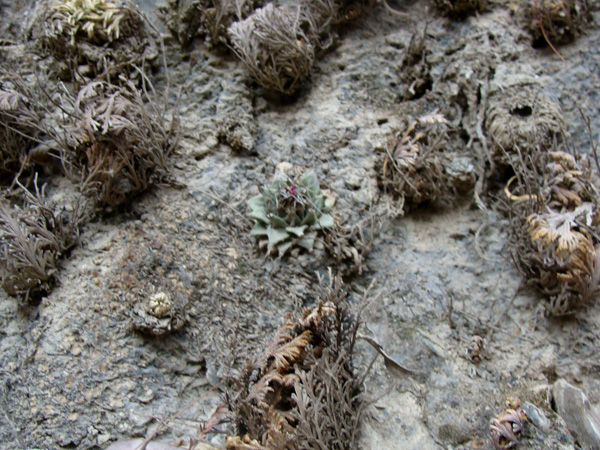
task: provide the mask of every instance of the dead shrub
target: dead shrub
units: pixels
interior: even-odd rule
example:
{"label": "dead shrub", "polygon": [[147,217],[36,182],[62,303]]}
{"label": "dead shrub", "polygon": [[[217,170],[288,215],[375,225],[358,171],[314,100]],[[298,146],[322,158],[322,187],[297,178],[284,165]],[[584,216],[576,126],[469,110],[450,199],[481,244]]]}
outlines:
{"label": "dead shrub", "polygon": [[2,288],[10,295],[19,297],[25,300],[31,300],[36,299],[48,292],[56,280],[58,270],[57,265],[58,261],[72,244],[76,235],[77,221],[72,218],[69,222],[55,213],[44,201],[43,188],[34,194],[27,193],[25,201],[22,207],[11,207],[8,202],[4,200],[0,201],[0,277]]}
{"label": "dead shrub", "polygon": [[312,16],[305,10],[299,7],[290,7],[286,6],[276,7],[271,3],[257,10],[244,21],[234,23],[229,29],[229,33],[234,51],[257,83],[266,89],[276,91],[287,95],[292,94],[299,88],[301,83],[308,78],[314,62],[315,52],[312,36],[315,30],[315,26]]}
{"label": "dead shrub", "polygon": [[588,0],[524,0],[522,6],[526,22],[526,26],[533,39],[533,46],[537,48],[564,44],[572,41],[580,34],[585,26],[591,19],[591,2]]}
{"label": "dead shrub", "polygon": [[552,101],[530,86],[519,85],[511,87],[505,91],[499,91],[491,94],[486,114],[485,126],[491,141],[489,158],[496,166],[505,167],[514,164],[520,164],[521,157],[527,158],[532,155],[550,148],[556,139],[561,139],[565,125],[559,105]]}
{"label": "dead shrub", "polygon": [[441,114],[433,113],[406,124],[405,129],[397,135],[386,150],[379,167],[379,184],[384,191],[400,198],[406,207],[416,206],[420,204],[453,197],[456,192],[470,189],[474,184],[474,176],[473,169],[468,161],[444,151],[448,142],[448,129],[446,120]]}
{"label": "dead shrub", "polygon": [[40,134],[36,124],[41,123],[41,116],[28,99],[12,88],[1,86],[0,91],[0,180],[12,181],[16,174],[20,173],[25,167],[30,165],[29,150],[36,145],[36,137]]}
{"label": "dead shrub", "polygon": [[193,0],[189,1],[169,0],[166,5],[161,7],[160,11],[168,28],[181,45],[188,45],[195,36],[205,36],[208,42],[213,45],[223,44],[230,45],[227,29],[235,22],[243,20],[264,4],[264,0]]}
{"label": "dead shrub", "polygon": [[435,6],[442,12],[447,15],[456,16],[464,16],[478,12],[484,11],[487,5],[487,0],[434,0]]}
{"label": "dead shrub", "polygon": [[141,92],[130,81],[119,87],[102,81],[94,81],[82,87],[75,98],[68,99],[73,108],[74,125],[65,132],[63,158],[68,173],[81,183],[81,189],[85,194],[94,196],[100,203],[111,206],[123,204],[134,196],[146,190],[165,170],[166,159],[175,144],[175,139],[165,125],[164,114],[146,92]]}
{"label": "dead shrub", "polygon": [[542,153],[515,167],[516,175],[509,182],[506,189],[511,228],[510,235],[510,245],[513,258],[517,267],[529,283],[536,287],[551,300],[546,309],[553,315],[558,316],[572,313],[579,306],[589,302],[600,292],[600,241],[598,233],[600,224],[599,193],[597,180],[588,158],[557,150]]}
{"label": "dead shrub", "polygon": [[356,19],[364,13],[367,7],[376,3],[372,0],[305,0],[304,3],[311,12],[315,19],[319,31],[323,31],[326,27],[340,25]]}
{"label": "dead shrub", "polygon": [[300,449],[309,448],[350,449],[355,447],[359,402],[359,387],[355,378],[352,360],[359,319],[351,314],[345,304],[341,278],[335,277],[325,291],[317,306],[304,309],[301,315],[289,315],[287,321],[277,332],[274,339],[265,352],[249,363],[237,381],[237,394],[230,402],[230,409],[234,412],[238,435],[227,439],[226,449]]}
{"label": "dead shrub", "polygon": [[56,64],[55,71],[62,79],[70,80],[74,74],[93,78],[100,75],[107,79],[116,80],[119,74],[126,73],[130,79],[139,76],[134,67],[141,67],[157,59],[158,51],[153,39],[146,33],[142,16],[135,5],[130,2],[118,3],[106,0],[55,0],[49,3],[42,3],[38,12],[38,24],[34,28],[33,36],[39,40],[42,48],[54,58]]}

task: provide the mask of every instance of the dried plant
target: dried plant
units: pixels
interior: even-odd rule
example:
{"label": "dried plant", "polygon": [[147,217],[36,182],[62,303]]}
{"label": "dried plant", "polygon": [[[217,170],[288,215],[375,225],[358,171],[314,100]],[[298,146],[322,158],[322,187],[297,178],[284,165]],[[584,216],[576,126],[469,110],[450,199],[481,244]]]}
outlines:
{"label": "dried plant", "polygon": [[402,132],[398,134],[384,154],[380,169],[380,187],[385,191],[400,197],[408,207],[452,196],[459,186],[466,184],[472,186],[473,182],[468,175],[452,169],[452,159],[444,152],[448,139],[448,133],[447,122],[442,115],[436,113],[421,117],[418,121],[411,121]]}
{"label": "dried plant", "polygon": [[[536,159],[515,167],[517,174],[507,185],[506,194],[509,200],[509,212],[511,219],[511,243],[513,258],[524,277],[550,298],[549,312],[556,316],[571,313],[578,306],[588,302],[598,293],[600,277],[599,252],[600,199],[591,166],[587,158],[574,156],[564,151],[553,151],[538,155]],[[511,187],[516,179],[515,188]]]}
{"label": "dried plant", "polygon": [[189,1],[169,0],[167,4],[160,9],[167,26],[181,45],[188,45],[196,35],[206,36],[208,42],[214,45],[221,44],[230,44],[227,32],[228,28],[236,21],[244,20],[256,9],[264,5],[264,0],[193,0]]}
{"label": "dried plant", "polygon": [[474,13],[484,11],[487,5],[487,0],[435,0],[434,3],[439,10],[446,14],[454,16],[463,16]]}
{"label": "dried plant", "polygon": [[229,29],[229,33],[234,51],[256,82],[266,89],[275,91],[285,94],[293,94],[299,87],[302,81],[308,78],[314,61],[314,52],[313,35],[316,28],[312,17],[308,11],[299,7],[275,6],[269,4],[263,8],[257,9],[253,14],[243,21],[234,23]]}
{"label": "dried plant", "polygon": [[257,9],[263,6],[264,0],[211,0],[212,6],[205,9],[205,24],[208,41],[214,45],[221,44],[232,44],[229,40],[228,31],[229,27],[235,22],[241,21],[247,18]]}
{"label": "dried plant", "polygon": [[317,246],[320,239],[319,235],[334,227],[334,219],[329,213],[333,205],[333,200],[322,192],[316,175],[311,171],[296,180],[282,174],[276,176],[270,187],[265,188],[262,193],[249,200],[248,205],[251,210],[250,215],[256,222],[250,234],[259,238],[259,244],[261,248],[266,248],[269,254],[273,253],[283,257],[289,250],[295,257],[301,248],[310,251]]}
{"label": "dried plant", "polygon": [[519,444],[519,437],[527,421],[527,417],[521,406],[519,398],[510,398],[505,402],[506,410],[499,414],[490,421],[491,439],[493,445],[496,450],[506,450],[514,448]]}
{"label": "dried plant", "polygon": [[485,340],[480,336],[474,334],[469,341],[467,349],[467,357],[472,363],[477,364],[483,360],[485,355]]}
{"label": "dried plant", "polygon": [[81,189],[84,193],[95,196],[102,204],[115,206],[130,200],[133,196],[146,190],[165,168],[165,160],[175,144],[175,140],[165,125],[164,114],[152,100],[145,88],[149,85],[147,79],[144,84],[144,92],[139,91],[130,81],[120,87],[101,81],[95,81],[82,87],[75,98],[69,98],[74,110],[73,115],[76,119],[76,125],[67,131],[64,144],[65,150],[63,157],[67,167],[67,172],[80,179]]}
{"label": "dried plant", "polygon": [[503,167],[513,164],[520,164],[521,157],[527,158],[539,151],[544,151],[551,147],[554,141],[562,136],[565,125],[559,105],[549,99],[530,87],[519,85],[491,95],[489,107],[487,108],[485,125],[491,141],[489,158],[495,165]]}
{"label": "dried plant", "polygon": [[41,114],[28,99],[15,90],[8,87],[0,87],[0,179],[10,181],[26,167],[31,164],[29,150],[35,146],[37,138],[40,134],[39,129],[35,126],[41,122]]}
{"label": "dried plant", "polygon": [[311,12],[314,17],[320,32],[322,32],[328,27],[332,25],[339,25],[354,20],[362,15],[367,7],[376,3],[372,0],[304,0],[304,3]]}
{"label": "dried plant", "polygon": [[52,209],[45,204],[43,198],[43,189],[36,191],[35,195],[27,192],[25,204],[22,208],[15,207],[11,208],[6,201],[0,201],[0,246],[1,250],[0,269],[0,276],[2,287],[8,294],[20,297],[26,300],[35,299],[47,292],[56,280],[57,274],[57,261],[72,244],[76,235],[77,220],[66,221],[56,215]]}
{"label": "dried plant", "polygon": [[533,43],[534,47],[541,47],[559,45],[570,42],[578,35],[580,34],[585,24],[591,20],[591,2],[588,0],[523,0],[523,6],[524,14],[526,18],[527,27],[533,38]]}
{"label": "dried plant", "polygon": [[289,316],[264,354],[249,364],[240,378],[238,395],[231,401],[239,436],[227,439],[227,449],[297,449],[312,448],[345,449],[354,448],[357,421],[358,389],[352,362],[358,319],[351,314],[343,302],[345,295],[340,277],[334,277],[315,308],[307,308],[298,316]]}
{"label": "dried plant", "polygon": [[118,3],[105,0],[54,0],[48,5],[41,5],[42,11],[39,15],[40,29],[35,35],[40,41],[43,48],[53,56],[58,66],[57,73],[63,78],[70,79],[75,73],[86,76],[102,75],[109,79],[116,79],[119,74],[125,72],[130,77],[136,76],[135,66],[142,67],[145,62],[155,60],[158,55],[156,47],[145,31],[142,16],[133,3],[129,2]]}

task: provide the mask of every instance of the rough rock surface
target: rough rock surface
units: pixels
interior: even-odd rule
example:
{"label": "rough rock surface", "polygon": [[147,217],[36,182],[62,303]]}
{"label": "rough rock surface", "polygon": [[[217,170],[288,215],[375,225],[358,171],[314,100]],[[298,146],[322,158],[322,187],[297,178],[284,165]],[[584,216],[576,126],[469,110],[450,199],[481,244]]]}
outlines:
{"label": "rough rock surface", "polygon": [[[559,47],[564,63],[549,49],[536,49],[507,1],[490,2],[490,10],[457,22],[427,10],[432,2],[387,1],[410,16],[392,15],[380,4],[341,31],[339,45],[321,58],[309,80],[293,100],[277,98],[256,87],[233,56],[211,52],[199,41],[183,53],[177,45],[167,47],[172,86],[179,89],[181,145],[170,161],[171,179],[136,200],[128,211],[89,223],[82,230],[80,242],[62,266],[59,285],[37,306],[23,306],[0,292],[0,448],[105,448],[117,439],[149,436],[162,421],[188,405],[181,417],[167,422],[157,438],[174,444],[197,434],[199,420],[208,419],[222,400],[219,382],[232,361],[239,364],[265,345],[288,311],[313,300],[315,273],[327,270],[313,261],[271,260],[258,253],[250,236],[245,202],[269,182],[278,163],[285,161],[316,170],[318,177],[339,197],[337,206],[353,222],[368,216],[374,203],[394,209],[392,200],[379,193],[375,161],[406,118],[439,111],[453,126],[452,145],[467,149],[473,162],[484,160],[481,124],[489,91],[532,82],[561,106],[574,147],[589,153],[590,141],[578,107],[591,118],[596,141],[600,111],[600,31],[595,23],[571,45]],[[359,302],[363,289],[376,279],[372,292],[382,292],[364,313],[362,333],[373,337],[398,361],[415,371],[414,375],[392,373],[378,358],[364,384],[369,405],[363,414],[360,449],[456,449],[489,448],[489,420],[502,410],[506,397],[519,397],[541,411],[550,426],[529,426],[522,435],[521,449],[578,449],[566,427],[546,402],[545,388],[560,376],[584,389],[592,406],[600,403],[600,304],[596,303],[561,321],[543,316],[540,295],[525,288],[505,249],[507,222],[491,210],[479,210],[470,194],[451,204],[424,207],[405,216],[384,220],[363,274],[347,281],[351,302]],[[166,337],[145,336],[132,328],[130,314],[135,304],[157,291],[187,303],[183,328]],[[427,23],[425,64],[432,78],[430,89],[417,98],[407,101],[400,66],[413,34],[422,35]],[[1,2],[3,44],[9,45],[24,7]],[[468,359],[468,344],[475,334],[485,339],[485,356],[477,365]],[[356,361],[365,368],[376,353],[362,341]],[[237,129],[232,120],[239,119],[241,152],[228,146],[236,140],[220,131]],[[222,434],[208,437],[216,444],[223,442]],[[144,11],[153,11],[152,2],[144,2]]]}

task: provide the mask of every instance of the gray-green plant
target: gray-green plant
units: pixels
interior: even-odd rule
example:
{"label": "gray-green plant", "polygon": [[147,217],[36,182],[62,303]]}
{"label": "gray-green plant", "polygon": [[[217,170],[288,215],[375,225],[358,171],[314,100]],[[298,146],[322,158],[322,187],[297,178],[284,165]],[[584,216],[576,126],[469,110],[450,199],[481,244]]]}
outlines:
{"label": "gray-green plant", "polygon": [[330,212],[333,205],[333,200],[321,191],[316,174],[310,170],[296,181],[286,176],[277,176],[269,187],[265,188],[262,193],[249,200],[248,205],[251,210],[249,214],[256,221],[250,235],[259,237],[260,248],[267,247],[268,253],[283,256],[295,246],[311,251],[315,248],[315,244],[319,239],[319,235],[334,227],[334,219]]}

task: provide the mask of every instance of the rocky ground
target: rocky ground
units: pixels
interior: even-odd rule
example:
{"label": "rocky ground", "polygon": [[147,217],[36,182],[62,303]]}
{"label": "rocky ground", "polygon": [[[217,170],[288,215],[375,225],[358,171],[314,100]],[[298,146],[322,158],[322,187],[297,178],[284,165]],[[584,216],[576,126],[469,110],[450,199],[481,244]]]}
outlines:
{"label": "rocky ground", "polygon": [[[579,108],[591,119],[595,141],[600,113],[600,38],[598,17],[574,43],[558,47],[565,63],[550,48],[534,49],[517,11],[518,2],[496,1],[486,11],[462,20],[451,20],[433,11],[431,2],[387,2],[409,15],[398,17],[379,4],[341,31],[338,45],[318,60],[311,76],[294,98],[282,100],[254,85],[233,55],[211,50],[199,40],[183,51],[171,40],[166,43],[172,93],[180,90],[179,109],[180,144],[169,162],[169,176],[123,211],[101,216],[82,227],[80,239],[60,268],[59,285],[37,305],[25,305],[0,293],[0,448],[105,448],[117,439],[148,436],[159,428],[158,441],[185,442],[222,402],[226,372],[263,348],[289,311],[314,302],[319,275],[327,277],[327,262],[308,257],[275,260],[261,255],[249,233],[251,225],[245,202],[270,180],[281,161],[315,170],[322,184],[336,194],[336,219],[350,224],[362,221],[373,246],[359,274],[347,277],[348,302],[357,306],[370,284],[360,333],[378,341],[389,355],[414,373],[394,371],[379,357],[364,381],[365,408],[360,420],[360,449],[489,449],[489,422],[512,396],[528,404],[530,419],[518,448],[576,449],[580,446],[547,402],[547,387],[560,377],[585,390],[593,406],[600,404],[600,306],[593,303],[564,319],[545,316],[543,296],[523,284],[506,247],[508,221],[493,208],[501,189],[484,189],[479,207],[471,191],[401,213],[400,205],[378,188],[378,170],[384,149],[408,121],[436,111],[450,123],[450,146],[457,149],[467,175],[476,178],[486,137],[481,125],[489,99],[523,83],[533,83],[561,106],[574,147],[587,154],[592,147]],[[168,292],[182,309],[183,327],[164,337],[149,336],[136,329],[136,308],[156,292]],[[231,119],[255,141],[248,151],[232,151],[231,142],[219,135],[219,127]],[[419,73],[402,65],[412,38],[424,36],[424,58]],[[2,34],[7,43],[27,5],[3,5]],[[363,373],[376,352],[361,340],[356,357],[357,373]],[[474,335],[485,339],[480,362],[467,355]],[[425,73],[431,80],[422,94],[412,95],[409,87]],[[48,189],[55,197],[72,188],[62,179]],[[209,434],[208,441],[217,446],[223,443],[222,434]],[[142,5],[147,14],[154,14],[153,1]],[[164,87],[164,77],[158,76],[156,85]],[[168,419],[186,406],[177,419]]]}

